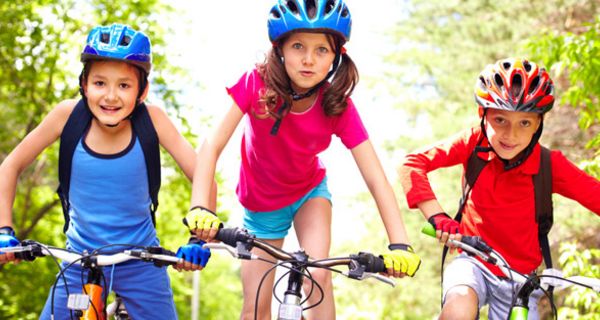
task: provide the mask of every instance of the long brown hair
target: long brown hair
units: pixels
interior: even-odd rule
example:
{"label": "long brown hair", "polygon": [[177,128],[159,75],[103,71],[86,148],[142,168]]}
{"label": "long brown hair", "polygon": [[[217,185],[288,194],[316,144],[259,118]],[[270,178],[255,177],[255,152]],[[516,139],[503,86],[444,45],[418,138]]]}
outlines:
{"label": "long brown hair", "polygon": [[[287,111],[280,115],[276,111],[277,106],[285,102],[289,109],[293,102],[290,85],[290,79],[285,69],[282,56],[280,49],[281,45],[288,39],[289,35],[281,38],[270,50],[267,55],[264,63],[257,65],[258,71],[265,84],[265,91],[260,94],[260,103],[265,106],[265,112],[262,116],[272,117],[276,119],[283,117]],[[322,103],[324,111],[327,116],[333,116],[341,114],[347,107],[347,99],[351,94],[359,79],[358,71],[353,61],[346,53],[341,50],[343,43],[342,39],[335,35],[328,34],[328,38],[330,43],[336,52],[340,52],[340,60],[339,65],[334,75],[329,84],[325,84]]]}

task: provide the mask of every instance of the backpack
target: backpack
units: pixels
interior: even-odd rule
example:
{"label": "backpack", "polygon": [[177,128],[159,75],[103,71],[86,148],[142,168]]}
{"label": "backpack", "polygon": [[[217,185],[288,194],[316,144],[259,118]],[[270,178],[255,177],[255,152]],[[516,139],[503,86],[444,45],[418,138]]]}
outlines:
{"label": "backpack", "polygon": [[[63,229],[63,233],[67,231],[69,224],[69,192],[71,171],[73,154],[78,143],[81,138],[90,125],[93,116],[86,104],[83,100],[79,100],[69,117],[64,127],[60,138],[59,157],[59,168],[58,172],[59,180],[59,185],[57,191],[61,201],[65,223]],[[156,224],[155,217],[155,212],[158,206],[158,193],[160,188],[161,178],[160,153],[158,136],[155,129],[145,104],[141,103],[136,106],[130,117],[132,128],[139,140],[145,158],[151,203],[150,210],[154,226]]]}
{"label": "backpack", "polygon": [[[541,149],[540,162],[540,168],[537,174],[532,177],[533,179],[535,199],[536,221],[538,225],[538,240],[540,244],[540,249],[547,269],[552,268],[552,260],[550,252],[549,242],[547,236],[552,226],[553,222],[552,191],[552,179],[550,150],[545,147],[540,145]],[[472,189],[480,173],[489,161],[484,160],[477,156],[477,152],[486,152],[490,150],[488,147],[476,146],[471,154],[467,163],[463,185],[463,194],[460,200],[457,213],[454,219],[460,223],[468,195]],[[445,245],[442,252],[441,265],[442,270],[449,247]],[[548,291],[551,297],[553,293],[553,287],[551,286]],[[443,283],[443,271],[441,274],[441,283]]]}
{"label": "backpack", "polygon": [[[553,224],[552,187],[552,179],[550,149],[540,145],[541,149],[540,166],[538,173],[533,176],[533,180],[535,199],[536,221],[538,225],[538,238],[542,255],[547,269],[552,268],[552,260],[547,236]],[[467,198],[483,168],[487,165],[488,161],[484,160],[477,156],[477,153],[481,151],[488,151],[488,148],[477,146],[470,155],[466,168],[463,189],[463,195],[459,203],[459,208],[454,219],[460,223]],[[448,248],[444,246],[444,251],[442,261],[443,262]]]}

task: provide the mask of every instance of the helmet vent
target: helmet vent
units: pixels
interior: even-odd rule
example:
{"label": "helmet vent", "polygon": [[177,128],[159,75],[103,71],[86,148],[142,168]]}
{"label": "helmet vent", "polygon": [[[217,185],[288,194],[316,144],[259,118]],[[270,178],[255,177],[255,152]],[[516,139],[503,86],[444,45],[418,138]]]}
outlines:
{"label": "helmet vent", "polygon": [[305,3],[307,13],[308,17],[312,19],[315,18],[316,14],[316,5],[314,0],[306,0]]}
{"label": "helmet vent", "polygon": [[510,90],[513,97],[518,97],[521,95],[523,84],[523,80],[521,74],[517,74],[513,76]]}
{"label": "helmet vent", "polygon": [[128,46],[130,44],[131,40],[132,39],[128,36],[123,36],[119,44],[119,45],[124,46]]}
{"label": "helmet vent", "polygon": [[509,62],[503,62],[502,65],[505,70],[507,70],[511,67],[511,63]]}
{"label": "helmet vent", "polygon": [[480,82],[480,86],[483,88],[485,88],[486,84],[485,80],[481,75],[479,78]]}
{"label": "helmet vent", "polygon": [[325,5],[325,14],[327,14],[331,13],[334,9],[335,5],[335,1],[333,0],[328,0]]}
{"label": "helmet vent", "polygon": [[287,7],[293,14],[298,15],[299,15],[299,12],[298,7],[294,1],[289,0],[286,4]]}
{"label": "helmet vent", "polygon": [[529,62],[525,60],[524,62],[523,60],[523,65],[526,71],[526,72],[530,72],[532,68],[530,63]]}
{"label": "helmet vent", "polygon": [[347,7],[345,5],[341,13],[341,16],[345,18],[349,16],[349,11]]}
{"label": "helmet vent", "polygon": [[504,85],[504,83],[502,77],[498,74],[496,73],[494,76],[494,80],[495,84],[499,87],[503,87]]}
{"label": "helmet vent", "polygon": [[[281,18],[281,15],[279,11],[274,8],[271,11],[271,16],[277,19]],[[286,10],[285,6],[281,5],[279,5],[279,10],[284,14],[285,14],[287,10]]]}
{"label": "helmet vent", "polygon": [[100,37],[100,41],[103,43],[108,44],[110,39],[110,35],[107,33],[102,33]]}
{"label": "helmet vent", "polygon": [[538,87],[539,86],[540,78],[541,77],[537,76],[533,79],[532,78],[530,85],[528,89],[528,94],[532,94]]}

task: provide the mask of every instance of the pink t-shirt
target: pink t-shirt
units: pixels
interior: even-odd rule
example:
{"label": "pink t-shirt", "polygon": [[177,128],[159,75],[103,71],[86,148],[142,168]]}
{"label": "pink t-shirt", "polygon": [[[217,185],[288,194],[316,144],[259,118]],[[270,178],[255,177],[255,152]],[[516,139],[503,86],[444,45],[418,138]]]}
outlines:
{"label": "pink t-shirt", "polygon": [[308,110],[301,113],[288,113],[283,119],[277,135],[270,135],[275,120],[271,118],[260,119],[255,116],[254,112],[260,113],[265,108],[260,106],[259,99],[265,85],[255,68],[253,71],[245,73],[234,86],[226,89],[245,116],[243,120],[245,122],[241,146],[241,160],[240,177],[236,192],[242,205],[250,211],[273,211],[292,204],[321,182],[325,175],[325,167],[318,157],[319,153],[325,150],[330,144],[332,134],[338,136],[347,148],[351,149],[368,139],[368,134],[351,99],[348,99],[348,107],[341,115],[329,117],[325,115],[321,104],[322,96],[321,90],[315,102]]}

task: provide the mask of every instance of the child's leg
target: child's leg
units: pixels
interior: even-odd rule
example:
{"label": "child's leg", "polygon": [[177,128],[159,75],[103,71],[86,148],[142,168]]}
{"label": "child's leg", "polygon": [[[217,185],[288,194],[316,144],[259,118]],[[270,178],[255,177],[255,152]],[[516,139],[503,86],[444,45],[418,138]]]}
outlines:
{"label": "child's leg", "polygon": [[447,292],[441,314],[440,315],[440,319],[448,320],[457,319],[476,319],[478,314],[478,299],[475,290],[465,285],[459,285],[452,288]]}
{"label": "child's leg", "polygon": [[[243,287],[243,295],[244,299],[241,319],[254,319],[257,290],[263,276],[269,269],[273,267],[273,264],[257,260],[242,260],[241,269],[241,275]],[[274,283],[275,270],[273,270],[266,278],[262,284],[258,302],[257,319],[264,320],[271,320],[271,304],[272,290]],[[252,252],[261,257],[270,260],[275,260],[273,258],[260,249],[254,248]],[[283,239],[275,239],[271,240],[261,239],[281,249],[283,243]]]}
{"label": "child's leg", "polygon": [[[173,299],[173,295],[166,267],[159,268],[150,263],[139,261],[116,265],[114,272],[113,290],[121,296],[129,315],[133,319],[177,319],[177,316]],[[105,275],[111,273],[111,267],[106,267],[104,270]]]}
{"label": "child's leg", "polygon": [[[327,258],[329,254],[331,239],[331,230],[332,208],[329,200],[321,197],[316,197],[306,201],[298,211],[294,219],[294,225],[300,246],[305,249],[306,253],[311,257],[315,259]],[[311,275],[323,289],[324,293],[323,301],[315,308],[310,309],[306,315],[308,319],[335,319],[335,308],[331,276],[331,272],[323,269],[310,269]],[[316,287],[308,301],[308,305],[313,305],[319,301],[321,297]],[[304,290],[305,294],[309,294],[311,287],[311,282],[305,279],[304,284]]]}
{"label": "child's leg", "polygon": [[486,299],[488,292],[486,283],[486,279],[481,268],[486,268],[477,264],[476,260],[462,253],[454,259],[446,268],[444,272],[443,295],[443,307],[440,315],[440,319],[477,319],[479,315],[479,309],[486,303]]}

